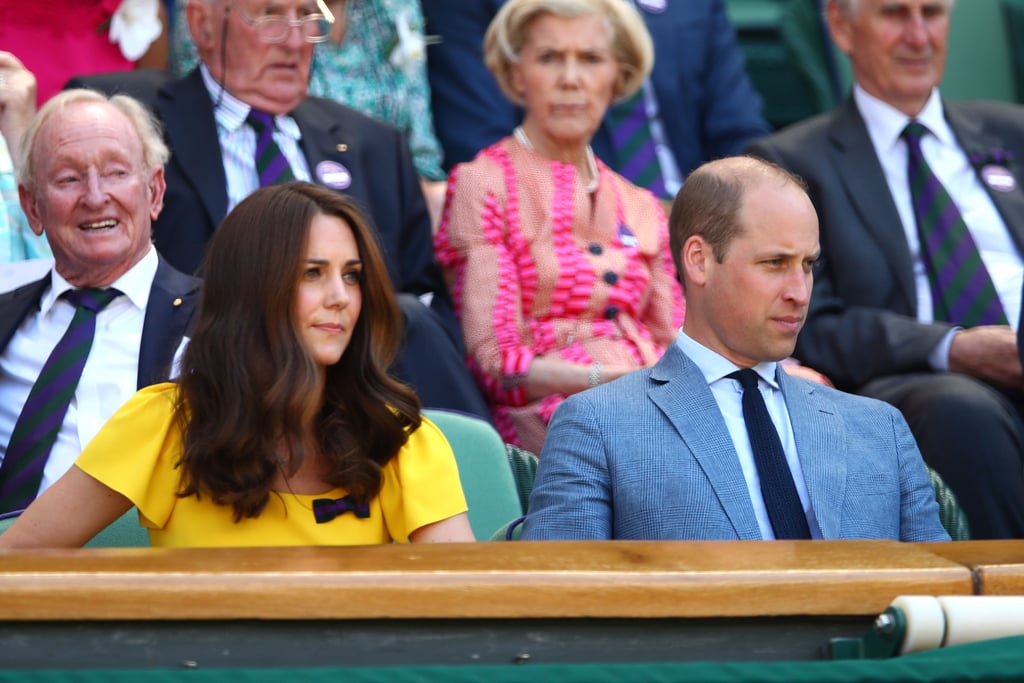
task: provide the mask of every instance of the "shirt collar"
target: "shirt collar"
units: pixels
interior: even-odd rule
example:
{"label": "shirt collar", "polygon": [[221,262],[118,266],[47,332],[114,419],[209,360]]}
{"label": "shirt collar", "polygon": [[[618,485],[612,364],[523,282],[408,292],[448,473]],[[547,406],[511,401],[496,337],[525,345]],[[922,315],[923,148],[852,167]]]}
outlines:
{"label": "shirt collar", "polygon": [[[684,331],[680,330],[676,342],[680,349],[695,363],[709,385],[726,377],[741,368],[731,361],[688,336]],[[752,368],[761,378],[774,389],[780,388],[776,378],[778,362],[760,362]]]}
{"label": "shirt collar", "polygon": [[[252,107],[234,96],[213,77],[205,63],[200,65],[200,72],[211,100],[215,103],[215,118],[219,127],[229,133],[233,133],[246,124],[246,120]],[[278,130],[291,139],[297,141],[302,138],[298,125],[290,115],[276,115],[275,122]]]}
{"label": "shirt collar", "polygon": [[[138,310],[145,310],[159,261],[155,248],[151,244],[149,249],[144,257],[109,286],[118,289]],[[43,296],[40,302],[40,313],[46,315],[63,293],[76,288],[62,277],[55,268],[51,270],[50,288]]]}
{"label": "shirt collar", "polygon": [[854,100],[876,148],[888,150],[900,144],[903,130],[912,119],[921,123],[945,145],[955,145],[955,138],[945,119],[941,97],[938,88],[934,88],[924,107],[916,117],[910,117],[887,103],[873,96],[855,83],[853,91]]}

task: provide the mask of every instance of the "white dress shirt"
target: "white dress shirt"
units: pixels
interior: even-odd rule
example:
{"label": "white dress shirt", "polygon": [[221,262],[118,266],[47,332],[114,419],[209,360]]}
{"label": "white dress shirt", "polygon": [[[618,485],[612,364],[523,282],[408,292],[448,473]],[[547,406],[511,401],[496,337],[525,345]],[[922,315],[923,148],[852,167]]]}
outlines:
{"label": "white dress shirt", "polygon": [[[676,342],[681,350],[695,363],[704,376],[721,412],[738,456],[752,505],[763,539],[774,540],[775,536],[761,490],[759,477],[742,410],[742,388],[738,380],[727,377],[740,368],[722,356],[692,339],[681,330]],[[758,386],[780,439],[795,486],[807,519],[811,537],[817,539],[823,538],[808,494],[785,400],[775,374],[783,371],[777,362],[765,362],[752,368],[761,377]]]}
{"label": "white dress shirt", "polygon": [[[922,154],[956,205],[980,253],[981,258],[992,280],[1010,326],[1016,329],[1020,318],[1022,289],[1024,285],[1024,263],[1000,214],[945,119],[940,92],[936,88],[916,119],[932,132],[921,139]],[[856,86],[853,95],[867,129],[901,219],[913,262],[917,301],[917,319],[928,324],[934,320],[930,287],[920,248],[920,244],[907,173],[907,145],[900,135],[911,118]],[[939,369],[948,369],[948,336],[944,351],[931,363]]]}
{"label": "white dress shirt", "polygon": [[[257,133],[245,122],[252,107],[234,97],[213,78],[205,64],[199,67],[206,87],[215,106],[214,111],[227,184],[229,211],[260,187],[255,162]],[[297,123],[289,115],[275,116],[274,140],[290,164],[293,174],[297,180],[310,181],[309,167],[299,145],[301,133]]]}
{"label": "white dress shirt", "polygon": [[[79,383],[46,465],[39,492],[43,491],[67,471],[85,446],[112,415],[137,389],[140,346],[146,309],[158,262],[156,250],[151,246],[147,255],[111,285],[123,293],[97,314],[94,341]],[[67,329],[74,315],[75,306],[59,296],[73,287],[53,269],[49,288],[42,296],[39,310],[27,316],[0,357],[0,463],[5,453],[16,422],[33,384],[50,354]]]}

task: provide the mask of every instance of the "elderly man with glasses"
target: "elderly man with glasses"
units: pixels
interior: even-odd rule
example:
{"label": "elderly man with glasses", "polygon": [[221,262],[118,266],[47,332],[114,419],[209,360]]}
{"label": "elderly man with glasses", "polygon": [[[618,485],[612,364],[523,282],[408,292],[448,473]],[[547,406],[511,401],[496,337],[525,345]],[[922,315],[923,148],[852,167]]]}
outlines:
{"label": "elderly man with glasses", "polygon": [[173,265],[190,273],[200,268],[206,244],[222,217],[259,186],[294,179],[311,181],[355,197],[373,221],[406,322],[405,348],[400,356],[395,373],[415,387],[425,406],[456,409],[488,417],[487,409],[464,363],[464,346],[448,292],[433,257],[430,219],[407,145],[400,131],[332,101],[308,96],[307,88],[314,44],[326,40],[333,20],[325,3],[302,0],[189,0],[185,16],[202,63],[182,80],[142,84],[130,73],[81,78],[71,82],[111,90],[126,90],[146,101],[163,123],[172,158],[167,167],[166,209],[154,226],[154,241],[159,251]]}

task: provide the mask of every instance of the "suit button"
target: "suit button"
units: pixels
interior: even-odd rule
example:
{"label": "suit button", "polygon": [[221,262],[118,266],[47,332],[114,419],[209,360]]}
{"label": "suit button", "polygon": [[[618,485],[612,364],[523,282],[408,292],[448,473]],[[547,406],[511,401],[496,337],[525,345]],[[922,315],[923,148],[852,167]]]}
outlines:
{"label": "suit button", "polygon": [[604,317],[609,320],[616,318],[619,312],[618,306],[610,305],[605,309],[604,313]]}
{"label": "suit button", "polygon": [[618,274],[612,271],[608,271],[604,273],[603,278],[606,284],[611,285],[615,285],[619,278]]}
{"label": "suit button", "polygon": [[603,248],[600,244],[596,243],[590,243],[588,247],[589,252],[594,255],[601,255],[603,252]]}

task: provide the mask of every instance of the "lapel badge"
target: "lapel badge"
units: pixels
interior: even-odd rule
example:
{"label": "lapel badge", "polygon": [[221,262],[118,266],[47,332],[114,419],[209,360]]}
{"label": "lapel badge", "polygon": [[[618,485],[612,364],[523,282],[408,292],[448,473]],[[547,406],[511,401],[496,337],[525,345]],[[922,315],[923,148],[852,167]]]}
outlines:
{"label": "lapel badge", "polygon": [[343,165],[335,161],[325,160],[317,164],[316,169],[316,174],[318,181],[327,187],[336,190],[342,190],[346,189],[351,185],[352,179],[350,171]]}
{"label": "lapel badge", "polygon": [[995,191],[1002,192],[1012,192],[1016,187],[1016,181],[1014,176],[1011,171],[1004,166],[995,164],[990,164],[983,167],[980,172],[982,178],[989,188]]}
{"label": "lapel badge", "polygon": [[663,13],[667,7],[667,0],[637,0],[637,5],[638,5],[649,13],[658,14]]}

